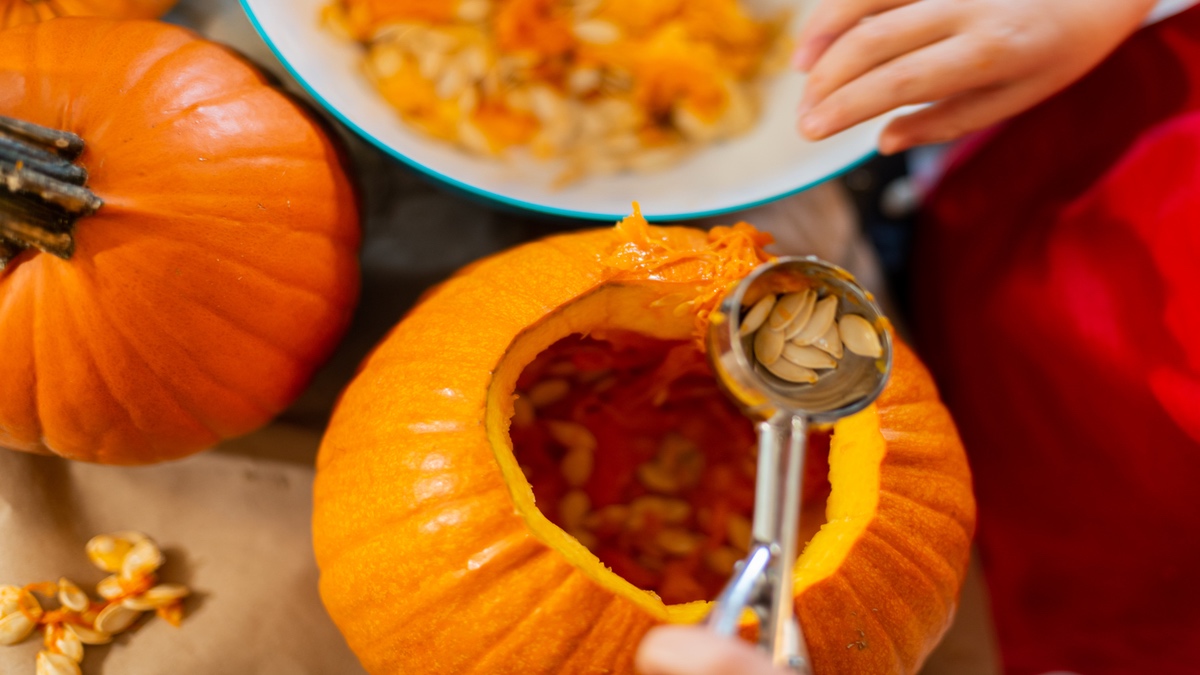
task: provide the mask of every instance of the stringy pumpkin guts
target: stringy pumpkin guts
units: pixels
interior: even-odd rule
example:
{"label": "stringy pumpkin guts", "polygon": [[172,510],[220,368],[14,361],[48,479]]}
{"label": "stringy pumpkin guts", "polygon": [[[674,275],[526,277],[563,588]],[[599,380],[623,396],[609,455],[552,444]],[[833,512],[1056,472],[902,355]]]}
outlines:
{"label": "stringy pumpkin guts", "polygon": [[[108,644],[113,636],[128,629],[146,612],[152,611],[172,625],[179,626],[183,615],[182,604],[191,591],[181,584],[158,584],[156,571],[164,562],[163,554],[156,544],[144,534],[130,530],[116,533],[99,535],[87,542],[86,551],[92,563],[104,571],[114,573],[97,584],[97,593],[103,600],[93,600],[72,581],[64,577],[57,582],[32,583],[22,587],[8,585],[0,586],[0,645],[16,644],[26,639],[40,626],[43,633],[43,649],[37,654],[36,675],[79,675],[85,645]],[[53,609],[44,609],[36,594],[59,606]]]}
{"label": "stringy pumpkin guts", "polygon": [[564,184],[585,176],[626,171],[653,171],[672,165],[699,147],[746,132],[758,118],[758,84],[784,50],[780,37],[783,17],[763,21],[753,18],[734,0],[697,0],[648,3],[635,0],[447,0],[430,2],[339,0],[328,6],[323,15],[330,28],[367,46],[364,72],[407,123],[430,135],[482,155],[495,155],[511,148],[525,148],[538,158],[564,160],[559,182]]}
{"label": "stringy pumpkin guts", "polygon": [[[603,564],[634,585],[657,594],[666,603],[677,604],[714,598],[749,548],[757,451],[753,426],[720,393],[702,353],[693,341],[661,341],[626,332],[613,332],[600,339],[575,336],[560,340],[526,367],[519,379],[510,433],[516,458],[532,486],[539,510],[591,550]],[[814,435],[806,475],[806,509],[801,537],[804,542],[824,521],[822,506],[829,493],[827,470],[828,434]]]}

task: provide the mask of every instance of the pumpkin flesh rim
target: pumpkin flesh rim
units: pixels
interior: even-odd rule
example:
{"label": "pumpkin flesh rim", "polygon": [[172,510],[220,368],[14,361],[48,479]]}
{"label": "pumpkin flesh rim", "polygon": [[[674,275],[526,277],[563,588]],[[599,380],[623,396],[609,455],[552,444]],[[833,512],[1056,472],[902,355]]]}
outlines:
{"label": "pumpkin flesh rim", "polygon": [[[696,623],[709,613],[711,601],[667,605],[655,595],[638,587],[611,571],[585,546],[546,517],[535,503],[532,487],[519,466],[509,433],[517,378],[536,356],[559,340],[575,334],[602,338],[606,331],[627,331],[658,340],[691,340],[697,327],[694,315],[685,311],[677,315],[673,306],[655,306],[657,301],[689,287],[683,284],[646,280],[602,283],[547,313],[542,319],[517,334],[493,370],[489,383],[485,414],[486,434],[516,511],[534,538],[557,553],[606,591],[628,599],[658,621],[674,623]],[[835,423],[829,452],[831,492],[826,503],[826,521],[799,554],[793,573],[793,595],[798,599],[807,588],[835,574],[874,517],[878,507],[886,446],[875,405],[864,411]],[[751,625],[756,622],[748,612],[742,624]]]}

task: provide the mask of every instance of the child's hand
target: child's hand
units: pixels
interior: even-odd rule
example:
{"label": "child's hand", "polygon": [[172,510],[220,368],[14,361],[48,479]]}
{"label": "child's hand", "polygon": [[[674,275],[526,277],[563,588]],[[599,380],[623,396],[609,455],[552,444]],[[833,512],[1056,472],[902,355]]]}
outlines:
{"label": "child's hand", "polygon": [[1096,65],[1140,25],[1154,5],[1154,0],[822,0],[803,29],[794,61],[795,67],[811,73],[800,111],[800,131],[809,138],[820,139],[905,104],[938,102],[933,106],[893,121],[881,135],[880,148],[886,155],[920,144],[953,140],[1025,110],[1062,89]]}
{"label": "child's hand", "polygon": [[739,640],[720,637],[705,629],[693,626],[664,626],[650,631],[640,645],[636,658],[636,670],[642,675],[788,675],[785,671],[774,668],[766,655],[753,646]]}

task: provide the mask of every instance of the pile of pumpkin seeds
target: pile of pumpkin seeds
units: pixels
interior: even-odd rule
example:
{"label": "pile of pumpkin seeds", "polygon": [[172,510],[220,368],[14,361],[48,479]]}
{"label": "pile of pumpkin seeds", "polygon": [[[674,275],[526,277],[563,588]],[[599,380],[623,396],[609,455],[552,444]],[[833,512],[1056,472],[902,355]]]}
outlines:
{"label": "pile of pumpkin seeds", "polygon": [[[156,570],[165,562],[161,550],[149,537],[138,532],[124,531],[95,536],[87,544],[86,551],[91,562],[102,570],[111,573],[96,586],[102,601],[95,601],[69,579],[18,586],[0,585],[0,645],[12,645],[23,641],[40,626],[44,635],[44,648],[37,654],[36,675],[80,675],[85,645],[100,645],[109,643],[115,635],[128,629],[146,612],[153,611],[174,626],[182,621],[182,602],[190,592],[183,584],[157,584]],[[44,609],[35,592],[59,606],[50,610]]]}
{"label": "pile of pumpkin seeds", "polygon": [[822,297],[817,289],[811,289],[782,294],[767,294],[748,308],[738,329],[742,337],[751,336],[755,361],[772,374],[786,382],[814,384],[823,373],[836,370],[846,351],[869,358],[879,358],[883,352],[880,336],[875,327],[863,316],[850,313],[839,313],[839,299],[830,293]]}

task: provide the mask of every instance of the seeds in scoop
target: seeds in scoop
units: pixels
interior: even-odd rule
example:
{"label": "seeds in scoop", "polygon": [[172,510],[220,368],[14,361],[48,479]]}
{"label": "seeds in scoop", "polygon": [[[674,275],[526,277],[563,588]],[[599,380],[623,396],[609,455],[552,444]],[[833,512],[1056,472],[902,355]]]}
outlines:
{"label": "seeds in scoop", "polygon": [[778,361],[782,353],[785,342],[783,331],[766,327],[761,329],[756,333],[754,342],[755,358],[766,367]]}
{"label": "seeds in scoop", "polygon": [[793,343],[787,343],[782,353],[782,358],[796,365],[816,369],[829,369],[837,367],[837,360],[827,353],[813,346],[800,346]]}
{"label": "seeds in scoop", "polygon": [[793,337],[792,341],[800,345],[808,345],[826,333],[835,320],[838,304],[838,298],[831,295],[817,302],[812,315],[804,328]]}
{"label": "seeds in scoop", "polygon": [[107,606],[98,614],[94,623],[96,630],[112,635],[126,630],[141,616],[141,612],[126,607],[121,603],[112,603]]}
{"label": "seeds in scoop", "polygon": [[751,334],[758,330],[767,319],[776,303],[777,299],[776,295],[768,294],[755,303],[743,319],[739,329],[739,335],[744,336]]}
{"label": "seeds in scoop", "polygon": [[670,528],[659,531],[655,538],[655,543],[665,551],[672,555],[681,556],[689,555],[698,549],[700,543],[697,536],[686,530],[678,528]]}
{"label": "seeds in scoop", "polygon": [[576,446],[570,448],[561,463],[560,468],[562,474],[568,485],[572,487],[580,487],[587,483],[592,473],[594,466],[594,450],[584,446]]}
{"label": "seeds in scoop", "polygon": [[861,356],[872,358],[879,358],[882,354],[882,345],[878,334],[870,323],[862,316],[851,314],[847,314],[842,316],[839,322],[839,330],[842,340],[850,351]]}
{"label": "seeds in scoop", "polygon": [[843,356],[843,345],[841,340],[837,323],[833,323],[826,333],[812,343],[812,346],[822,350],[836,359],[841,359]]}
{"label": "seeds in scoop", "polygon": [[763,365],[767,370],[779,378],[788,382],[810,384],[817,381],[818,375],[815,370],[802,366],[796,364],[784,359],[780,359],[769,365]]}
{"label": "seeds in scoop", "polygon": [[86,627],[68,623],[66,626],[67,631],[72,633],[77,636],[82,643],[88,645],[101,645],[111,642],[112,635]]}
{"label": "seeds in scoop", "polygon": [[803,293],[803,302],[797,310],[795,314],[795,318],[785,327],[784,335],[786,340],[791,340],[803,330],[808,323],[812,316],[818,301],[818,297],[816,292],[812,290],[808,290]]}
{"label": "seeds in scoop", "polygon": [[569,492],[562,497],[559,503],[559,514],[563,527],[569,531],[580,527],[590,509],[591,504],[588,495],[581,490],[576,489]]}
{"label": "seeds in scoop", "polygon": [[58,581],[58,598],[60,603],[65,607],[76,612],[83,612],[89,607],[90,602],[86,594],[75,584],[64,577]]}
{"label": "seeds in scoop", "polygon": [[801,313],[805,308],[808,291],[802,291],[783,295],[779,298],[769,316],[767,323],[768,327],[777,330],[783,330],[797,320],[803,320]]}
{"label": "seeds in scoop", "polygon": [[77,662],[64,655],[43,650],[38,652],[36,662],[36,675],[81,675],[81,671]]}
{"label": "seeds in scoop", "polygon": [[743,554],[736,549],[727,546],[705,552],[704,561],[706,566],[711,571],[717,574],[725,576],[732,575],[736,565],[741,559]]}

